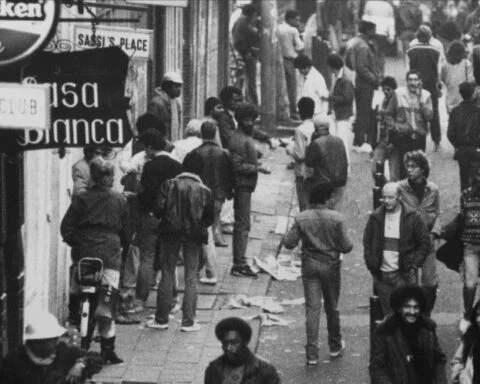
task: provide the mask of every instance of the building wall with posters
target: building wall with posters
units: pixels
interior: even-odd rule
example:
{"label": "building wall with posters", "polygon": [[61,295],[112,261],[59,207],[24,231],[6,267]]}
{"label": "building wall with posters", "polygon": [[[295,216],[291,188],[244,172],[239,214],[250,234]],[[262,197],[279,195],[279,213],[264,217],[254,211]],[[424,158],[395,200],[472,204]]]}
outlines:
{"label": "building wall with posters", "polygon": [[[114,5],[134,6],[142,9],[121,10],[114,7],[92,8],[99,17],[110,19],[138,19],[138,22],[108,22],[95,25],[95,35],[117,39],[126,36],[143,39],[150,35],[149,51],[145,54],[134,54],[126,50],[131,57],[126,86],[125,95],[130,98],[131,107],[129,111],[130,122],[133,128],[138,116],[146,111],[147,105],[164,72],[174,70],[182,73],[185,83],[183,91],[184,119],[203,116],[203,104],[206,97],[218,95],[219,89],[227,84],[228,59],[228,18],[232,1],[205,0],[184,2],[188,7],[153,6],[151,1],[119,0],[98,0],[103,6]],[[54,312],[62,320],[66,319],[69,281],[70,250],[62,241],[59,231],[61,221],[71,201],[72,188],[71,169],[73,164],[84,156],[80,148],[66,148],[66,153],[62,158],[57,150],[48,149],[27,151],[25,155],[25,224],[23,228],[25,255],[25,306],[36,305]],[[86,42],[86,36],[93,35],[92,24],[88,22],[59,23],[55,36],[45,50],[55,52],[65,52],[91,48]],[[122,150],[116,150],[112,162],[118,166],[122,159],[128,159],[132,154],[132,146],[128,145]],[[75,6],[71,7],[62,6],[62,18],[90,18],[89,13],[79,15]],[[121,190],[119,181],[121,174],[117,166],[117,179],[115,187]],[[183,135],[183,130],[174,133],[173,139],[180,139]]]}

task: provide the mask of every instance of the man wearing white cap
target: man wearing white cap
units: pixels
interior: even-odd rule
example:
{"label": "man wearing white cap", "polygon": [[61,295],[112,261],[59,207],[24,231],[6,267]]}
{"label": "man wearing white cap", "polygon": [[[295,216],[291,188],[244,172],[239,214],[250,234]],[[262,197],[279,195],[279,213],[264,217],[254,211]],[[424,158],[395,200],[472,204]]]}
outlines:
{"label": "man wearing white cap", "polygon": [[182,115],[181,104],[178,98],[181,94],[181,90],[183,81],[179,73],[173,72],[167,72],[163,75],[161,86],[155,89],[155,94],[148,107],[147,112],[154,114],[164,122],[166,129],[166,138],[169,140],[180,138],[181,116]]}
{"label": "man wearing white cap", "polygon": [[61,342],[60,338],[67,330],[60,326],[56,317],[46,311],[38,309],[27,312],[24,334],[25,345],[7,354],[2,363],[2,367],[0,371],[0,384],[40,384],[58,382],[76,384],[84,383],[90,377],[102,369],[103,361],[100,355],[94,352],[87,352],[77,347]]}

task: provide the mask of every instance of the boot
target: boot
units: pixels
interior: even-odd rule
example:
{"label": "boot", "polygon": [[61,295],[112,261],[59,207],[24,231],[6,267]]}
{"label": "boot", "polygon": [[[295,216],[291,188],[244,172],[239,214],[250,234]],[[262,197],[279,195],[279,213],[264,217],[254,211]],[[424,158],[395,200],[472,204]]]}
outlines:
{"label": "boot", "polygon": [[80,323],[80,318],[79,314],[80,310],[80,296],[76,294],[70,294],[69,296],[68,309],[69,313],[68,316],[68,320],[67,320],[70,325],[78,326]]}
{"label": "boot", "polygon": [[436,301],[437,295],[437,286],[424,286],[423,288],[427,302],[425,314],[426,314],[426,316],[430,317],[434,307]]}
{"label": "boot", "polygon": [[123,360],[118,357],[115,352],[115,337],[109,338],[103,338],[102,336],[101,341],[101,356],[106,364],[118,364],[123,363]]}
{"label": "boot", "polygon": [[463,294],[464,308],[465,312],[464,313],[464,317],[465,319],[469,319],[471,315],[475,299],[477,286],[476,288],[476,286],[472,288],[464,287],[463,290]]}

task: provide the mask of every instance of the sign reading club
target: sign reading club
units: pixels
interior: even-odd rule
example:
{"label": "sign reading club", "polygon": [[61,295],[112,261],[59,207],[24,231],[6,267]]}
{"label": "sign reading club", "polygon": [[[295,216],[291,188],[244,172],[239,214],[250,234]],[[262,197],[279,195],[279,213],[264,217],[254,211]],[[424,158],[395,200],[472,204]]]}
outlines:
{"label": "sign reading club", "polygon": [[15,0],[0,0],[0,67],[10,65],[24,60],[37,51],[42,49],[48,42],[55,31],[58,21],[60,4],[59,6],[59,0],[31,0],[27,1]]}

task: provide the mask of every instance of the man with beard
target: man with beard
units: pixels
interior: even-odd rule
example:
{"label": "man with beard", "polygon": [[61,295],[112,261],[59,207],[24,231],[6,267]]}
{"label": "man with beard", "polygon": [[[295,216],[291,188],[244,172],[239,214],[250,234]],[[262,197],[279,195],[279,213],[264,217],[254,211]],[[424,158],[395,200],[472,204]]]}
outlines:
{"label": "man with beard", "polygon": [[262,169],[258,167],[257,154],[254,141],[252,137],[254,129],[253,125],[258,113],[253,105],[249,104],[240,104],[235,111],[235,118],[238,123],[238,129],[231,133],[228,143],[232,164],[234,179],[234,217],[235,221],[233,231],[233,266],[231,269],[231,275],[242,277],[251,277],[256,278],[257,274],[251,269],[247,262],[246,253],[250,228],[251,198],[257,184],[258,174]]}
{"label": "man with beard", "polygon": [[388,383],[395,384],[411,384],[415,383],[428,384],[446,384],[447,380],[445,368],[446,358],[439,344],[436,332],[436,323],[424,316],[427,302],[421,287],[410,285],[393,290],[389,303],[395,312],[376,327],[372,346],[369,369],[372,384]]}
{"label": "man with beard", "polygon": [[[430,165],[428,160],[423,151],[411,151],[406,154],[404,158],[404,162],[408,177],[398,183],[401,201],[408,207],[416,211],[420,214],[430,234],[433,245],[433,233],[440,233],[439,220],[440,209],[439,194],[439,190],[436,184],[428,180],[430,172]],[[421,284],[425,292],[427,302],[426,315],[430,315],[434,307],[437,295],[438,279],[436,265],[436,257],[433,246],[421,268]]]}
{"label": "man with beard", "polygon": [[223,355],[210,363],[205,372],[204,384],[223,384],[227,383],[238,384],[242,383],[255,384],[280,384],[280,379],[276,370],[273,365],[252,353],[248,347],[252,334],[252,329],[249,324],[240,318],[230,317],[222,320],[218,323],[215,329],[215,333],[218,340],[222,343]]}
{"label": "man with beard", "polygon": [[363,238],[365,263],[374,280],[374,286],[379,297],[383,313],[387,317],[392,311],[389,304],[390,293],[396,288],[410,284],[417,284],[417,271],[422,265],[431,248],[431,244],[427,228],[419,214],[404,205],[399,198],[398,184],[390,182],[383,187],[382,194],[382,205],[370,215],[365,229]]}

